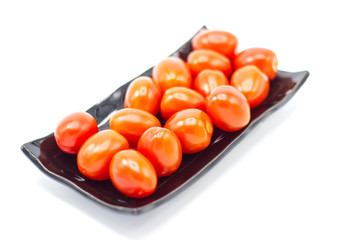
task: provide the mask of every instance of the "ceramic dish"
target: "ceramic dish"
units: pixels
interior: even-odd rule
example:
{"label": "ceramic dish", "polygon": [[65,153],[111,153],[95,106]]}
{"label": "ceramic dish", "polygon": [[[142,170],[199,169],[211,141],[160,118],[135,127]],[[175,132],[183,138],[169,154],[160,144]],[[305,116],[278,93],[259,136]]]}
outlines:
{"label": "ceramic dish", "polygon": [[[239,131],[231,133],[222,131],[216,128],[209,147],[199,153],[184,155],[180,168],[174,173],[167,177],[159,178],[158,185],[155,193],[148,197],[140,199],[136,199],[125,196],[116,190],[110,181],[94,181],[87,178],[82,175],[77,168],[75,155],[70,155],[63,152],[57,147],[53,133],[45,137],[25,143],[21,148],[25,155],[45,174],[61,182],[89,198],[102,205],[121,212],[125,212],[137,214],[153,208],[177,195],[183,189],[195,181],[212,166],[221,159],[225,152],[239,144],[241,139],[253,129],[258,123],[277,109],[282,106],[293,96],[306,80],[309,75],[308,71],[294,72],[279,71],[276,78],[271,83],[269,94],[265,101],[251,112],[251,120],[248,126]],[[98,123],[103,122],[113,111],[123,108],[124,95],[128,86],[131,81],[115,90],[111,95],[101,102],[90,108],[87,112],[94,116]],[[187,56],[192,49],[190,40],[172,54],[186,60]],[[141,75],[151,76],[152,67]],[[108,128],[108,121],[98,128],[103,129]]]}

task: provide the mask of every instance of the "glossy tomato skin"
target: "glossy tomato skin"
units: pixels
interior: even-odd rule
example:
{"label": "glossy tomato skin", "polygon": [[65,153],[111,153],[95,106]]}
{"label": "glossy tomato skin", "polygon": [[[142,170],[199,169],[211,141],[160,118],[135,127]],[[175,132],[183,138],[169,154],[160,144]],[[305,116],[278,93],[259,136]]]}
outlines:
{"label": "glossy tomato skin", "polygon": [[219,86],[212,91],[208,97],[207,102],[207,112],[213,123],[217,127],[224,131],[231,132],[238,131],[249,123],[251,115],[249,103],[243,94],[238,90],[232,86]]}
{"label": "glossy tomato skin", "polygon": [[89,138],[82,146],[77,156],[77,163],[79,171],[84,175],[89,178],[95,180],[105,180],[109,179],[109,168],[111,160],[114,154],[121,150],[128,149],[129,147],[128,141],[120,134],[112,130],[108,129],[106,130],[100,131]]}
{"label": "glossy tomato skin", "polygon": [[176,171],[179,167],[181,163],[182,159],[182,153],[181,144],[177,136],[170,130],[165,128],[157,127],[152,127],[145,131],[139,140],[137,150],[143,154],[150,161],[154,167],[158,177],[161,177],[169,175]]}
{"label": "glossy tomato skin", "polygon": [[254,65],[258,67],[261,71],[267,75],[270,81],[274,79],[275,78],[278,71],[278,61],[277,57],[273,51],[269,49],[263,48],[249,48],[237,54],[236,55],[233,62],[234,68],[235,69],[237,69],[247,65]]}
{"label": "glossy tomato skin", "polygon": [[188,154],[195,153],[205,149],[210,143],[212,135],[214,130],[213,125],[209,117],[205,112],[198,109],[186,109],[178,112],[171,116],[166,123],[164,127],[169,129],[174,132],[179,139],[181,144],[183,153]]}
{"label": "glossy tomato skin", "polygon": [[205,97],[209,95],[212,90],[218,86],[225,85],[229,85],[229,81],[222,71],[209,69],[205,69],[198,74],[194,81],[193,86],[194,90],[195,90],[200,93]]}
{"label": "glossy tomato skin", "polygon": [[231,85],[238,89],[238,90],[242,92],[247,99],[251,108],[255,108],[263,102],[267,96],[269,91],[269,81],[267,76],[259,69],[253,65],[248,65],[238,69],[232,74],[231,79]]}
{"label": "glossy tomato skin", "polygon": [[212,50],[202,49],[198,49],[200,50],[195,50],[193,51],[188,55],[187,62],[192,73],[195,78],[199,73],[205,69],[214,69],[222,71],[227,77],[229,77],[232,71],[232,67],[231,63],[229,59],[223,55]]}
{"label": "glossy tomato skin", "polygon": [[156,126],[160,127],[161,125],[160,121],[156,117],[150,113],[143,110],[131,108],[125,108],[117,111],[110,119],[110,129],[111,129],[121,134],[128,140],[130,147],[136,147],[139,139],[141,136],[148,128]]}
{"label": "glossy tomato skin", "polygon": [[162,96],[161,91],[158,85],[154,82],[152,78],[145,76],[141,76],[132,81],[129,86],[127,90],[125,95],[124,104],[125,108],[135,108],[143,110],[149,112],[154,115],[158,113],[160,105],[161,97]]}
{"label": "glossy tomato skin", "polygon": [[63,119],[58,124],[54,133],[55,139],[57,144],[62,151],[71,154],[77,154],[81,146],[89,137],[98,132],[98,128],[97,123],[93,116],[85,112],[76,112],[67,116]]}
{"label": "glossy tomato skin", "polygon": [[154,80],[159,86],[162,92],[172,87],[179,86],[190,87],[192,82],[192,76],[190,71],[187,65],[181,58],[175,57],[169,57],[159,62],[157,65],[155,65],[153,69],[152,74]]}
{"label": "glossy tomato skin", "polygon": [[156,190],[157,184],[157,176],[154,168],[148,159],[144,155],[137,151],[132,149],[128,149],[119,152],[114,155],[110,165],[109,174],[110,174],[110,178],[114,186],[122,193],[128,196],[135,198],[141,198],[146,197],[150,195]]}
{"label": "glossy tomato skin", "polygon": [[189,108],[196,108],[205,111],[206,107],[206,101],[204,97],[199,93],[192,89],[183,87],[174,87],[165,91],[161,101],[160,110],[161,116],[166,120],[172,116],[175,113],[181,110]]}
{"label": "glossy tomato skin", "polygon": [[235,54],[235,52],[238,42],[236,36],[229,32],[218,30],[206,30],[197,34],[192,40],[192,45],[193,49],[197,50],[200,49],[207,49],[215,51],[220,53],[224,55],[230,59],[232,59]]}

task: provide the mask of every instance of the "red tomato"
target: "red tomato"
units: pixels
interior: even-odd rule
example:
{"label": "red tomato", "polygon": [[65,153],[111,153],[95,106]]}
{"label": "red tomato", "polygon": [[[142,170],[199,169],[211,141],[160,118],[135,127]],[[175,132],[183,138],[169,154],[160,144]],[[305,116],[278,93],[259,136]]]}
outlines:
{"label": "red tomato", "polygon": [[195,50],[191,52],[188,56],[187,61],[189,65],[191,71],[194,76],[195,76],[205,69],[214,69],[222,71],[228,78],[232,72],[232,68],[231,63],[229,59],[223,55],[211,50],[201,49],[199,50]]}
{"label": "red tomato", "polygon": [[183,87],[174,87],[165,91],[164,95],[163,95],[160,107],[161,116],[166,120],[170,117],[175,113],[181,110],[189,108],[196,108],[205,111],[206,107],[205,104],[206,100],[201,94],[192,89]]}
{"label": "red tomato", "polygon": [[212,90],[218,86],[225,85],[229,85],[229,82],[227,78],[222,71],[217,70],[205,69],[198,74],[194,82],[193,87],[196,91],[200,93],[205,97],[209,95]]}
{"label": "red tomato", "polygon": [[170,130],[165,128],[157,127],[152,127],[145,131],[139,140],[137,150],[149,159],[156,171],[158,177],[166,176],[176,171],[179,167],[181,163],[182,159],[182,153],[181,144],[177,136]]}
{"label": "red tomato", "polygon": [[153,69],[152,74],[154,80],[159,86],[162,92],[172,87],[178,86],[189,87],[191,86],[192,78],[189,68],[183,60],[177,57],[169,57],[159,62]]}
{"label": "red tomato", "polygon": [[235,56],[233,64],[234,64],[234,69],[237,69],[242,67],[246,65],[254,65],[258,67],[261,71],[267,75],[270,81],[274,79],[276,76],[278,69],[278,61],[276,56],[274,52],[268,49],[264,48],[249,48],[239,53]]}
{"label": "red tomato", "polygon": [[114,186],[122,193],[128,196],[135,198],[142,198],[151,195],[155,191],[157,184],[157,176],[154,168],[150,162],[146,157],[136,150],[129,149],[118,152],[114,155],[110,165],[110,178]]}
{"label": "red tomato", "polygon": [[161,99],[161,91],[158,85],[149,77],[145,76],[141,76],[132,81],[129,86],[127,90],[125,95],[124,104],[125,108],[135,108],[147,111],[155,115],[158,113]]}
{"label": "red tomato", "polygon": [[189,154],[198,152],[206,148],[210,143],[212,135],[214,130],[213,125],[208,115],[204,112],[198,109],[186,109],[176,113],[169,118],[164,127],[169,129],[173,131],[179,139],[181,144],[183,153]]}
{"label": "red tomato", "polygon": [[207,106],[207,112],[209,116],[213,122],[215,126],[225,131],[232,132],[239,130],[248,124],[251,116],[249,103],[245,97],[242,93],[232,86],[219,86],[212,91],[208,97]]}
{"label": "red tomato", "polygon": [[62,119],[58,125],[54,133],[55,139],[57,144],[62,151],[71,154],[77,154],[81,146],[89,137],[98,132],[98,128],[97,123],[93,116],[85,112],[77,112],[69,115]]}
{"label": "red tomato", "polygon": [[161,125],[160,121],[156,117],[150,113],[143,110],[130,108],[126,108],[117,111],[111,118],[109,124],[110,122],[110,129],[114,130],[119,133],[123,135],[128,141],[131,147],[136,147],[138,141],[141,136],[148,128],[156,126],[160,127]]}
{"label": "red tomato", "polygon": [[238,41],[235,35],[225,31],[213,30],[207,30],[199,33],[192,39],[192,45],[193,49],[197,50],[198,49],[207,49],[215,51],[220,53],[231,59],[234,56]]}
{"label": "red tomato", "polygon": [[269,90],[269,82],[268,77],[255,66],[251,65],[248,65],[238,69],[232,74],[231,81],[231,85],[238,89],[244,94],[248,101],[251,109],[257,107],[260,103],[264,101],[268,94]]}
{"label": "red tomato", "polygon": [[126,139],[120,134],[112,130],[108,129],[99,132],[90,137],[82,146],[78,154],[77,158],[77,162],[78,168],[82,174],[91,179],[96,180],[105,180],[109,179],[109,168],[111,160],[114,154],[121,150],[129,148],[129,145]]}

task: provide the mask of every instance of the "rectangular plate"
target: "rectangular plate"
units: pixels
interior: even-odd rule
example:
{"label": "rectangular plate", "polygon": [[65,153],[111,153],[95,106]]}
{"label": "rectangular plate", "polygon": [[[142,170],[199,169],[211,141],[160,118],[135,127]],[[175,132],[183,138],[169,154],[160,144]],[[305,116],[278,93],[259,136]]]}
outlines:
{"label": "rectangular plate", "polygon": [[[102,205],[118,211],[137,214],[153,208],[170,199],[208,170],[215,163],[220,160],[222,155],[233,147],[262,120],[284,104],[293,96],[306,80],[309,75],[309,71],[292,72],[279,71],[275,79],[271,82],[268,96],[262,104],[251,111],[251,120],[248,126],[236,132],[225,132],[215,128],[210,146],[201,152],[194,154],[184,154],[180,168],[174,173],[166,177],[159,178],[157,189],[151,196],[140,199],[136,199],[125,196],[115,189],[110,180],[104,181],[97,181],[91,180],[83,176],[77,168],[76,159],[76,155],[70,155],[63,152],[59,149],[55,141],[53,133],[47,136],[24,144],[20,148],[28,158],[45,174],[61,182],[89,198]],[[90,108],[87,112],[94,116],[98,123],[102,122],[105,119],[113,112],[124,107],[124,95],[131,80],[119,88],[103,101]],[[187,55],[192,51],[191,39],[171,55],[177,56],[186,61]],[[138,76],[152,76],[152,67]],[[98,128],[105,129],[109,127],[107,122]]]}

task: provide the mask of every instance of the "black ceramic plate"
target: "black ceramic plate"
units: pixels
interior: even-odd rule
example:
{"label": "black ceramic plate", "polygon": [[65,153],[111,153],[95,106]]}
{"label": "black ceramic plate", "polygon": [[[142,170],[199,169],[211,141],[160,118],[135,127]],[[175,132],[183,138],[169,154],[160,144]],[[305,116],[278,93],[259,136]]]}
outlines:
{"label": "black ceramic plate", "polygon": [[[292,73],[283,71],[279,71],[276,78],[272,81],[269,94],[265,101],[251,112],[251,120],[248,126],[237,132],[230,133],[215,129],[210,145],[207,149],[195,154],[184,155],[180,168],[174,174],[159,179],[157,188],[154,194],[148,197],[141,199],[135,199],[124,196],[114,188],[110,181],[94,181],[85,177],[78,171],[76,163],[76,156],[66,154],[57,147],[53,133],[47,136],[24,144],[20,147],[27,157],[44,173],[76,190],[87,197],[103,205],[122,212],[128,212],[136,214],[153,208],[164,202],[174,196],[209,169],[215,163],[220,160],[225,151],[227,151],[238,144],[242,138],[262,120],[287,102],[303,84],[309,75],[309,72],[305,71]],[[116,90],[106,99],[90,108],[87,112],[94,116],[98,123],[102,122],[105,119],[115,110],[123,108],[124,95],[128,86],[131,81]],[[185,60],[192,49],[190,40],[171,55],[177,56]],[[151,76],[152,68],[140,75]],[[108,128],[108,122],[99,127],[103,129]]]}

